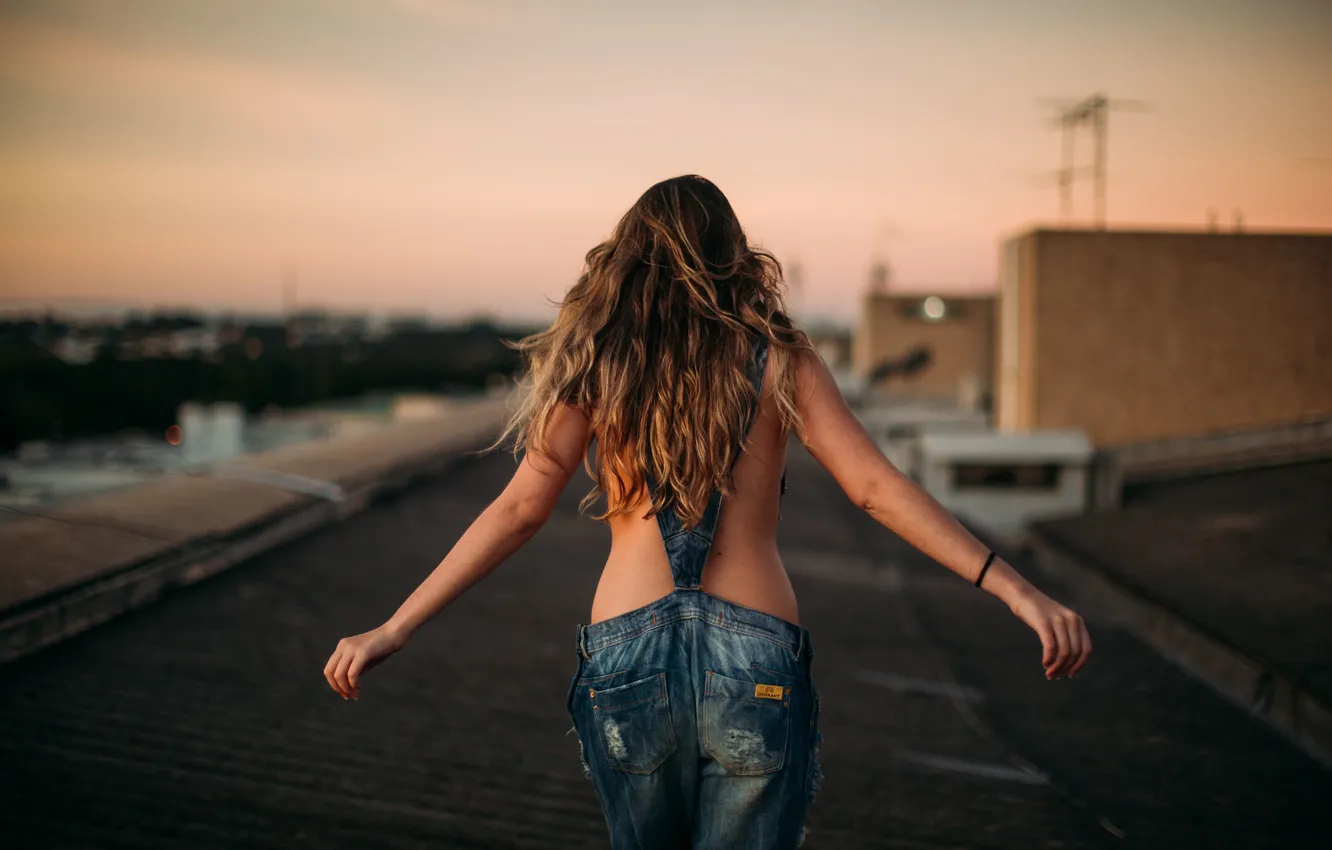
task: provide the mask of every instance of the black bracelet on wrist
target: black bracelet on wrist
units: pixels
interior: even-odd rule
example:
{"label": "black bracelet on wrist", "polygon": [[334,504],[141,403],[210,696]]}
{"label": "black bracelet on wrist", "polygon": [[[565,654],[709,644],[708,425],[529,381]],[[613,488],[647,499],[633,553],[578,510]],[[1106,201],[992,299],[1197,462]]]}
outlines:
{"label": "black bracelet on wrist", "polygon": [[974,583],[976,587],[980,587],[982,581],[986,573],[997,555],[994,551],[990,551],[980,573]]}

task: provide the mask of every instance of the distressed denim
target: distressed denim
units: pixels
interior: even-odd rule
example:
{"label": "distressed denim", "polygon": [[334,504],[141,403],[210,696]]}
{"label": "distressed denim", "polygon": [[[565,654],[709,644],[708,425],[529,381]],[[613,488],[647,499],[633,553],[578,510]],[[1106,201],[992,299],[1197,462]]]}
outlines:
{"label": "distressed denim", "polygon": [[818,698],[811,672],[813,649],[808,629],[693,589],[679,589],[668,596],[623,615],[578,629],[578,666],[566,702],[579,737],[586,767],[600,800],[615,850],[666,848],[795,848],[803,837],[805,814],[817,784]]}

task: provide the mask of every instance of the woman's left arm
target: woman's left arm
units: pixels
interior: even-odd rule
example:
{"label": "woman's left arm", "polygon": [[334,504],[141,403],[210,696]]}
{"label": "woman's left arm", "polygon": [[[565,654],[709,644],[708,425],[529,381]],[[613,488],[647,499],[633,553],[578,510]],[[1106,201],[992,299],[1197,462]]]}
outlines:
{"label": "woman's left arm", "polygon": [[345,698],[359,696],[360,675],[403,647],[412,633],[479,581],[525,544],[547,522],[562,491],[583,461],[589,442],[589,423],[586,415],[573,406],[559,407],[547,432],[544,453],[527,451],[505,490],[482,512],[444,558],[387,622],[374,630],[340,640],[324,671],[330,686]]}

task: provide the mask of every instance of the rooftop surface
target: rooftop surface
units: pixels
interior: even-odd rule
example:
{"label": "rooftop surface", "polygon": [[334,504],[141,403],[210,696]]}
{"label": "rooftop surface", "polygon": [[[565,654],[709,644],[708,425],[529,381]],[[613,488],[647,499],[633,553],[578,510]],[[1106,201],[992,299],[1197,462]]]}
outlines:
{"label": "rooftop surface", "polygon": [[[368,629],[388,616],[503,486],[513,461],[503,454],[467,462],[428,485],[5,667],[0,696],[0,747],[6,790],[0,797],[0,827],[13,847],[256,847],[607,847],[601,815],[581,768],[563,701],[574,667],[575,624],[585,620],[608,538],[605,528],[576,515],[586,480],[576,478],[551,522],[502,568],[418,633],[402,653],[366,676],[360,701],[343,701],[329,689],[321,670],[339,637]],[[1332,832],[1332,774],[1279,736],[1109,622],[1089,621],[1096,651],[1083,675],[1051,683],[1041,676],[1037,641],[999,602],[925,559],[856,510],[807,454],[793,448],[780,542],[817,648],[815,675],[823,700],[823,788],[810,813],[808,848],[1306,847]],[[1076,604],[1076,593],[1051,585],[1051,592]],[[1214,516],[1235,514],[1222,500]]]}
{"label": "rooftop surface", "polygon": [[1091,562],[1142,597],[1158,603],[1227,644],[1280,671],[1326,706],[1332,706],[1332,495],[1332,461],[1324,460],[1129,487],[1122,510],[1040,524],[1040,532]]}

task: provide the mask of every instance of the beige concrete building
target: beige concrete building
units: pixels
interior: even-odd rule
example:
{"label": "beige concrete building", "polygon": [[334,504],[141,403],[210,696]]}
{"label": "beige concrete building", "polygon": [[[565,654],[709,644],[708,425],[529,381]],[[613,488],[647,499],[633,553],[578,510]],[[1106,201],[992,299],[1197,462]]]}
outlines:
{"label": "beige concrete building", "polygon": [[1008,239],[1001,247],[996,422],[1000,429],[1081,428],[1100,446],[1267,425],[1332,414],[1332,234],[1199,233],[1037,230]]}
{"label": "beige concrete building", "polygon": [[872,290],[865,295],[852,345],[852,368],[855,375],[863,378],[885,361],[901,359],[916,349],[929,349],[929,365],[916,374],[906,378],[896,377],[882,384],[890,394],[911,397],[934,397],[952,399],[987,396],[990,392],[994,370],[994,330],[996,318],[995,298],[991,295],[969,296],[893,293]]}

